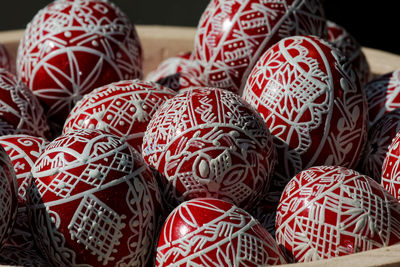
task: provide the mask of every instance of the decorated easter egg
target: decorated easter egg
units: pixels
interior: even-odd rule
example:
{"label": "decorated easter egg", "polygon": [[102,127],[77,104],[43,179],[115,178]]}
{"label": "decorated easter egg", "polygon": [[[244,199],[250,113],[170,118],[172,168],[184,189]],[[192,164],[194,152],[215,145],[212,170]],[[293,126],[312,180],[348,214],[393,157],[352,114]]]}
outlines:
{"label": "decorated easter egg", "polygon": [[142,153],[146,162],[155,169],[162,174],[161,182],[166,203],[172,207],[181,202],[198,197],[214,197],[230,201],[242,208],[250,207],[261,198],[269,184],[270,178],[275,162],[275,149],[272,138],[261,117],[244,101],[236,94],[222,89],[201,87],[183,92],[166,101],[155,114],[149,123],[143,139],[143,148]]}
{"label": "decorated easter egg", "polygon": [[26,192],[28,188],[29,181],[31,174],[31,170],[39,156],[40,156],[48,142],[47,140],[41,137],[37,137],[33,136],[20,134],[21,135],[10,135],[0,136],[0,145],[4,148],[10,159],[16,175],[18,186],[18,200],[20,204],[26,204]]}
{"label": "decorated easter egg", "polygon": [[400,242],[400,203],[381,186],[371,178],[347,168],[334,166],[321,166],[311,168],[301,172],[290,181],[283,192],[277,213],[276,229],[276,238],[279,245],[283,247],[299,262],[305,262],[336,257],[369,250],[380,247],[389,246]]}
{"label": "decorated easter egg", "polygon": [[371,73],[370,69],[369,64],[363,51],[361,46],[355,38],[355,37],[348,32],[344,27],[333,22],[328,20],[327,22],[328,32],[328,41],[342,53],[349,60],[352,65],[354,70],[358,76],[362,85],[364,85],[369,81],[371,77]]}
{"label": "decorated easter egg", "polygon": [[251,70],[258,59],[268,48],[284,37],[296,35],[314,35],[324,37],[328,34],[321,1],[307,0],[286,0],[282,1],[268,0],[247,0],[243,1],[235,0],[212,0],[204,12],[199,22],[195,38],[194,55],[201,65],[205,82],[209,86],[229,89],[235,92],[241,91]]}
{"label": "decorated easter egg", "polygon": [[383,162],[382,169],[381,183],[384,188],[390,193],[400,202],[400,170],[399,166],[400,160],[400,132],[398,132],[392,141],[390,145],[387,150],[385,158]]}
{"label": "decorated easter egg", "polygon": [[368,132],[368,136],[367,140],[358,170],[362,173],[369,176],[379,183],[381,183],[382,171],[382,166],[389,148],[392,142],[396,135],[400,130],[400,109],[396,109],[392,111],[383,115],[381,119],[371,126]]}
{"label": "decorated easter egg", "polygon": [[371,126],[382,118],[383,115],[395,109],[400,108],[400,69],[389,73],[387,73],[376,78],[371,81],[365,86],[365,90],[367,98],[368,104],[369,126]]}
{"label": "decorated easter egg", "polygon": [[18,201],[17,198],[17,184],[15,174],[10,159],[2,146],[0,146],[0,211],[0,251],[8,238],[14,224],[15,219],[17,212]]}
{"label": "decorated easter egg", "polygon": [[17,215],[13,229],[7,241],[7,245],[11,245],[13,247],[19,247],[28,250],[34,250],[35,248],[33,237],[30,230],[30,222],[28,218],[26,198],[27,192],[32,175],[31,170],[39,156],[40,156],[48,142],[48,141],[43,138],[26,135],[7,135],[3,136],[0,136],[0,146],[3,147],[10,159],[16,175],[18,190],[18,210]]}
{"label": "decorated easter egg", "polygon": [[30,215],[34,227],[33,231],[36,243],[54,266],[145,266],[153,256],[153,248],[160,210],[160,194],[154,176],[141,157],[127,142],[116,136],[97,130],[83,129],[69,132],[55,139],[49,144],[36,162],[32,170],[33,180],[28,199]]}
{"label": "decorated easter egg", "polygon": [[[262,227],[258,221],[245,211],[228,202],[216,199],[208,198],[201,198],[187,201],[181,204],[170,214],[164,223],[157,247],[156,266],[254,266],[277,265],[286,263],[282,253],[271,235]],[[182,244],[185,244],[184,249],[182,249]]]}
{"label": "decorated easter egg", "polygon": [[124,138],[132,147],[141,152],[143,136],[148,123],[158,108],[168,99],[177,94],[172,90],[152,82],[144,82],[137,80],[128,80],[113,83],[99,88],[84,96],[82,100],[77,103],[67,118],[63,129],[63,133],[73,130],[82,129],[99,129]]}
{"label": "decorated easter egg", "polygon": [[243,98],[259,111],[274,138],[278,153],[278,157],[273,187],[283,188],[288,181],[300,171],[316,165],[338,165],[355,169],[359,161],[367,136],[367,102],[363,91],[356,76],[352,70],[350,63],[335,49],[328,43],[315,36],[294,36],[283,39],[268,50],[259,60],[249,76],[243,94]]}
{"label": "decorated easter egg", "polygon": [[192,53],[184,53],[173,57],[168,58],[163,61],[153,70],[146,76],[146,80],[156,82],[164,86],[172,89],[177,91],[191,87],[200,86],[204,86],[206,85],[202,78],[202,71],[198,62],[193,59]]}
{"label": "decorated easter egg", "polygon": [[34,94],[28,89],[24,83],[19,81],[15,75],[4,69],[0,69],[0,136],[10,134],[26,134],[35,136],[44,137],[49,134],[49,128],[46,121],[46,117],[43,109],[40,103]]}
{"label": "decorated easter egg", "polygon": [[44,105],[50,119],[62,125],[66,117],[73,106],[83,95],[98,87],[124,79],[142,78],[142,66],[141,45],[134,26],[127,16],[116,6],[109,1],[95,0],[62,0],[52,2],[38,12],[28,25],[21,40],[17,56],[17,73]]}

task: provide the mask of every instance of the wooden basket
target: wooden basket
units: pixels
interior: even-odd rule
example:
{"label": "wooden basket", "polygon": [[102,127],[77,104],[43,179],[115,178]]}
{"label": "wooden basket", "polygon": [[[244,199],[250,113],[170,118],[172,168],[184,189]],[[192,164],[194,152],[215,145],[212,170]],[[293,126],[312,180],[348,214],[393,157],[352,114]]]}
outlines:
{"label": "wooden basket", "polygon": [[[140,25],[136,27],[143,46],[144,54],[144,72],[145,74],[152,70],[163,60],[169,57],[174,56],[182,52],[192,51],[194,44],[195,28],[187,27],[157,26],[148,26]],[[312,266],[349,266],[353,267],[362,266],[400,266],[400,244],[394,246],[382,248],[346,256],[308,263],[303,263],[284,265],[285,266],[301,267]],[[375,77],[400,68],[400,55],[398,55],[374,49],[364,47],[363,50],[370,65],[371,70]],[[14,30],[12,31],[0,32],[0,43],[4,44],[14,59],[23,30]]]}

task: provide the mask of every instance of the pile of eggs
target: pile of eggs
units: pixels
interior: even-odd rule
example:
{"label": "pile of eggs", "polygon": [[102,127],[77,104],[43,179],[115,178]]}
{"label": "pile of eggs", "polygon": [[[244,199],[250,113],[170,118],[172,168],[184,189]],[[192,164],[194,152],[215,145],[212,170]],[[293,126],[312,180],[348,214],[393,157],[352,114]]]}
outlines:
{"label": "pile of eggs", "polygon": [[373,78],[360,45],[345,29],[325,18],[321,1],[308,0],[262,1],[211,0],[200,19],[192,51],[168,58],[150,73],[143,73],[143,47],[132,23],[123,11],[111,2],[103,0],[59,0],[51,3],[38,12],[27,26],[19,45],[16,62],[12,62],[6,48],[0,46],[0,264],[30,266],[182,266],[258,266],[310,261],[335,257],[400,243],[400,177],[398,170],[400,159],[400,70]]}

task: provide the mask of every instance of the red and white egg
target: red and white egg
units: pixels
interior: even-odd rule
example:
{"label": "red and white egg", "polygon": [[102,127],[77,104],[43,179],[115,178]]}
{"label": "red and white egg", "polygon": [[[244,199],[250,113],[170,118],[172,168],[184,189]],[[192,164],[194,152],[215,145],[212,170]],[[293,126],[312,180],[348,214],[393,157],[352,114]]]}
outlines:
{"label": "red and white egg", "polygon": [[17,213],[18,200],[17,197],[17,183],[15,175],[10,159],[2,146],[0,146],[0,211],[0,251],[3,246],[7,240],[14,224]]}
{"label": "red and white egg", "polygon": [[48,141],[43,138],[26,135],[6,135],[4,136],[0,136],[0,144],[4,149],[9,157],[16,175],[18,190],[18,211],[15,223],[13,229],[7,242],[8,246],[20,247],[22,249],[29,249],[33,250],[35,246],[30,229],[30,223],[28,218],[26,198],[27,192],[32,175],[31,170],[37,160],[48,143]]}
{"label": "red and white egg", "polygon": [[400,202],[400,167],[399,169],[400,161],[400,132],[398,132],[388,148],[385,159],[384,159],[382,167],[382,172],[381,183],[384,188],[390,193]]}
{"label": "red and white egg", "polygon": [[259,114],[236,94],[223,89],[199,87],[183,92],[168,100],[159,108],[149,123],[143,139],[143,146],[142,153],[146,162],[162,174],[161,181],[166,204],[172,207],[186,200],[201,197],[214,197],[233,202],[238,206],[245,209],[258,202],[263,196],[270,182],[270,178],[275,164],[275,148],[272,141],[272,137]]}
{"label": "red and white egg", "polygon": [[344,27],[333,22],[328,20],[327,22],[328,32],[328,41],[335,47],[340,50],[343,55],[347,57],[348,61],[352,64],[354,70],[357,74],[359,78],[362,85],[365,85],[371,78],[371,73],[370,69],[369,64],[363,51],[361,46],[355,38]]}
{"label": "red and white egg", "polygon": [[347,168],[334,166],[321,166],[311,168],[301,172],[292,179],[286,187],[281,198],[277,213],[276,234],[278,244],[283,247],[299,262],[305,262],[336,257],[392,245],[400,242],[400,203],[381,186],[371,178]]}
{"label": "red and white egg", "polygon": [[252,217],[245,211],[228,202],[216,199],[208,198],[201,198],[187,201],[179,205],[168,217],[164,223],[157,246],[156,266],[257,266],[285,264],[287,262],[272,236],[261,226],[259,222]]}
{"label": "red and white egg", "polygon": [[75,106],[67,118],[63,129],[63,133],[79,129],[99,129],[123,138],[133,147],[137,150],[141,151],[144,132],[145,132],[148,123],[158,108],[168,99],[177,94],[172,90],[152,82],[144,82],[137,80],[128,80],[113,83],[94,90],[90,93],[86,94]]}
{"label": "red and white egg", "polygon": [[51,3],[37,13],[27,27],[20,43],[17,56],[17,73],[44,105],[49,118],[62,125],[66,117],[73,106],[83,95],[98,87],[121,80],[141,78],[142,74],[142,48],[133,24],[121,10],[111,2],[99,0],[60,0]]}
{"label": "red and white egg", "polygon": [[4,148],[10,159],[15,172],[18,184],[18,199],[20,204],[25,205],[26,203],[26,192],[28,188],[29,180],[31,177],[31,170],[37,160],[43,151],[48,142],[47,140],[41,137],[37,137],[33,136],[20,134],[21,135],[8,135],[0,136],[0,145]]}
{"label": "red and white egg", "polygon": [[383,115],[381,119],[371,126],[368,132],[368,136],[360,164],[357,169],[362,173],[369,176],[379,183],[381,183],[382,171],[382,166],[389,148],[392,142],[396,135],[400,130],[400,109],[396,109],[392,111]]}
{"label": "red and white egg", "polygon": [[395,109],[400,108],[400,69],[380,76],[376,78],[371,81],[365,86],[365,90],[368,102],[369,126],[373,125],[375,123],[381,119],[383,115]]}
{"label": "red and white egg", "polygon": [[194,56],[199,62],[203,70],[203,75],[207,86],[229,89],[234,92],[241,92],[246,81],[247,76],[260,56],[271,46],[282,38],[295,35],[314,35],[324,37],[328,34],[321,1],[310,0],[287,0],[283,1],[267,0],[212,0],[205,10],[199,22],[195,38]]}
{"label": "red and white egg", "polygon": [[15,75],[4,69],[0,69],[0,136],[11,134],[25,134],[34,136],[45,137],[49,136],[49,129],[44,111],[40,103],[36,97],[23,82],[19,81]]}
{"label": "red and white egg", "polygon": [[36,243],[54,266],[145,266],[153,256],[153,246],[159,221],[161,197],[154,176],[141,157],[130,145],[119,137],[96,130],[81,129],[61,135],[49,144],[36,162],[32,170],[33,180],[28,200],[29,204],[30,216],[35,226],[33,230]]}
{"label": "red and white egg", "polygon": [[202,71],[197,61],[193,59],[192,53],[190,51],[189,53],[185,53],[172,57],[168,58],[160,63],[157,68],[148,73],[145,80],[150,81],[156,82],[164,86],[172,89],[176,91],[196,86],[204,86],[206,85],[202,78]]}
{"label": "red and white egg", "polygon": [[274,180],[272,182],[273,187],[282,189],[288,181],[300,171],[316,165],[338,165],[355,169],[359,161],[367,136],[367,104],[365,95],[348,61],[335,49],[328,43],[315,36],[294,36],[283,39],[270,48],[259,60],[250,74],[243,92],[243,98],[259,111],[274,138],[274,142],[277,148],[278,157]]}

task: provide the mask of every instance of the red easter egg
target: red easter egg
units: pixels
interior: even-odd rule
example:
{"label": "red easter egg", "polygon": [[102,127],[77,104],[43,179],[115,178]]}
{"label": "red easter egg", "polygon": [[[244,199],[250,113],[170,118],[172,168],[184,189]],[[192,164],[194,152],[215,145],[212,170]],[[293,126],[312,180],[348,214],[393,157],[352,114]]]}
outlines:
{"label": "red easter egg", "polygon": [[364,53],[363,53],[361,45],[358,42],[346,29],[339,25],[333,22],[328,20],[327,22],[328,32],[328,41],[335,47],[340,50],[343,55],[347,57],[348,61],[352,64],[354,70],[358,76],[362,85],[365,85],[371,79],[371,74],[369,64]]}
{"label": "red easter egg", "polygon": [[17,184],[15,174],[10,159],[2,146],[0,146],[0,211],[0,251],[8,238],[13,226],[17,212],[18,199],[17,198]]}
{"label": "red easter egg", "polygon": [[283,39],[268,50],[259,60],[249,76],[243,94],[243,98],[259,111],[274,138],[274,142],[277,148],[278,157],[275,175],[272,186],[282,189],[288,181],[300,171],[316,165],[338,165],[351,168],[355,168],[359,161],[367,136],[367,104],[365,95],[350,65],[340,53],[326,42],[316,36],[294,36]]}
{"label": "red easter egg", "polygon": [[384,188],[390,193],[400,202],[400,170],[399,166],[400,160],[400,132],[398,132],[392,141],[390,145],[387,150],[387,151],[382,167],[382,172],[381,183]]}
{"label": "red easter egg", "polygon": [[13,72],[15,67],[12,65],[16,65],[12,63],[11,57],[8,51],[4,45],[0,43],[0,68],[3,68],[11,72]]}
{"label": "red easter egg", "polygon": [[19,204],[26,205],[26,192],[28,188],[29,180],[31,177],[31,170],[37,160],[41,154],[48,142],[47,140],[41,137],[37,137],[26,135],[20,134],[22,135],[10,135],[0,136],[0,144],[5,150],[10,158],[13,167],[16,175],[18,186],[18,198]]}
{"label": "red easter egg", "polygon": [[382,166],[389,148],[392,142],[396,135],[400,130],[400,109],[396,109],[392,111],[383,115],[381,119],[371,126],[368,132],[368,136],[367,140],[358,170],[362,173],[372,178],[379,183],[381,183],[382,171]]}
{"label": "red easter egg", "polygon": [[369,122],[369,126],[371,126],[382,118],[383,115],[395,109],[400,108],[400,69],[380,76],[376,78],[371,81],[365,86],[365,90],[367,98],[368,104]]}
{"label": "red easter egg", "polygon": [[0,145],[4,148],[10,159],[16,175],[18,190],[18,208],[17,215],[13,229],[7,242],[7,246],[20,247],[21,249],[34,250],[35,246],[30,229],[30,223],[28,218],[26,198],[27,192],[31,178],[31,170],[37,160],[48,143],[48,141],[40,137],[35,137],[27,135],[7,135],[3,136],[0,136]]}
{"label": "red easter egg", "polygon": [[36,97],[26,86],[23,82],[18,81],[15,75],[4,69],[0,69],[0,136],[11,134],[25,134],[42,137],[46,137],[49,133],[49,128],[46,121],[44,110]]}
{"label": "red easter egg", "polygon": [[202,78],[202,71],[198,62],[194,60],[191,53],[187,53],[168,58],[160,63],[155,70],[151,71],[146,77],[146,80],[156,82],[164,86],[172,89],[176,91],[192,87],[199,86],[204,86],[206,85]]}
{"label": "red easter egg", "polygon": [[242,208],[248,208],[262,198],[268,185],[275,162],[275,149],[273,145],[272,138],[261,117],[244,101],[236,94],[222,89],[210,88],[195,88],[185,91],[166,101],[159,109],[149,123],[143,139],[143,148],[142,153],[146,162],[162,174],[161,181],[167,205],[173,206],[186,200],[201,197],[214,197],[230,201]]}
{"label": "red easter egg", "polygon": [[34,228],[35,241],[53,265],[58,266],[75,266],[79,265],[96,266],[144,266],[152,259],[153,248],[160,210],[160,196],[154,176],[139,154],[119,137],[96,130],[83,129],[70,132],[55,139],[49,144],[36,162],[32,170],[33,178],[32,186],[28,198],[30,215]]}
{"label": "red easter egg", "polygon": [[272,236],[252,217],[246,212],[230,203],[221,200],[209,198],[201,198],[187,201],[181,204],[170,214],[164,223],[158,243],[156,261],[156,266],[253,266],[276,265],[287,263]]}
{"label": "red easter egg", "polygon": [[274,0],[212,0],[204,12],[199,22],[195,39],[194,55],[202,67],[204,76],[207,86],[225,88],[237,92],[242,90],[248,75],[259,57],[271,46],[281,39],[292,35],[313,35],[325,37],[327,33],[327,29],[323,11],[322,2],[311,0],[286,0],[278,2]]}
{"label": "red easter egg", "polygon": [[20,77],[43,103],[48,113],[49,118],[62,124],[74,104],[85,94],[98,87],[121,80],[141,78],[142,74],[142,64],[141,45],[134,26],[127,16],[116,6],[110,2],[99,0],[63,0],[52,2],[38,12],[28,25],[22,38],[17,55],[17,72]]}
{"label": "red easter egg", "polygon": [[123,138],[133,147],[137,150],[141,151],[143,136],[148,123],[161,104],[176,94],[173,90],[164,87],[152,82],[144,82],[137,80],[129,80],[113,83],[97,89],[84,96],[82,100],[77,103],[67,118],[63,129],[63,133],[73,130],[82,129],[99,129]]}
{"label": "red easter egg", "polygon": [[380,247],[389,246],[400,242],[400,203],[381,186],[369,177],[347,168],[334,166],[322,166],[311,168],[301,172],[290,181],[283,192],[277,212],[276,235],[278,244],[286,249],[298,262],[305,262],[336,257],[369,250]]}

